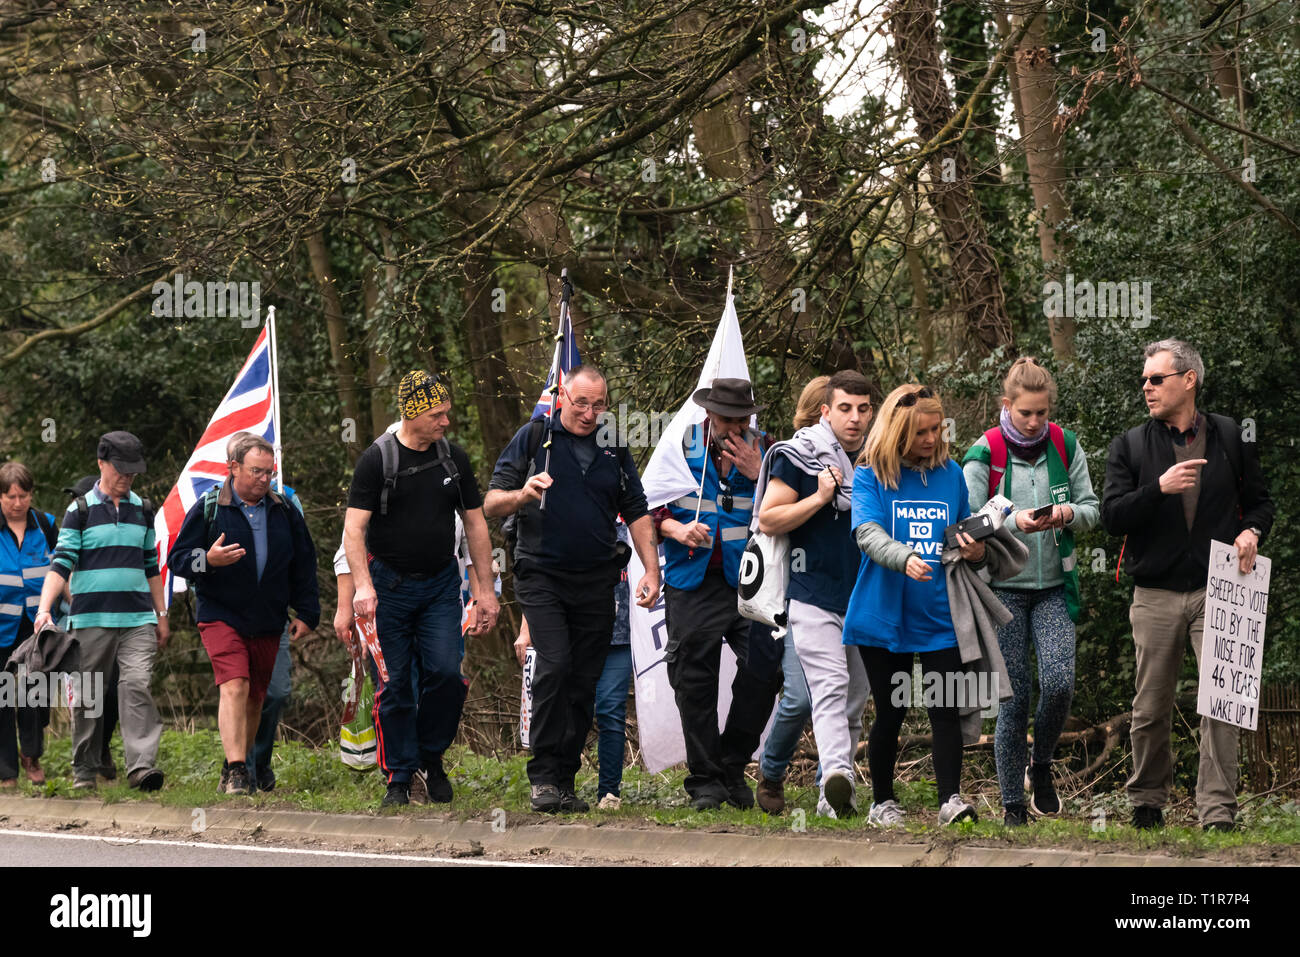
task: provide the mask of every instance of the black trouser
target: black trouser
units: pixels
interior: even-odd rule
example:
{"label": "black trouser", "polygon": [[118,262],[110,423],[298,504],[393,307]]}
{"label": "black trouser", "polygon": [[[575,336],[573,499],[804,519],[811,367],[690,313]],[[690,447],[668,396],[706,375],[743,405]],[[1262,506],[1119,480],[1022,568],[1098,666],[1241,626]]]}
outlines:
{"label": "black trouser", "polygon": [[[721,569],[709,569],[697,590],[665,587],[665,617],[668,631],[667,670],[682,723],[689,772],[685,780],[685,788],[693,798],[710,794],[724,800],[729,787],[740,783],[770,716],[783,678],[779,670],[769,665],[780,660],[781,652],[771,637],[771,628],[750,621],[737,613],[737,591],[726,583]],[[721,647],[725,639],[735,653],[739,664],[732,685],[732,698],[724,730],[719,734],[717,714]],[[759,647],[759,642],[767,642],[775,648]]]}
{"label": "black trouser", "polygon": [[[893,700],[901,680],[909,692],[912,686],[913,652],[894,653],[878,647],[861,646],[859,650],[867,673],[876,715],[868,740],[868,760],[874,804],[894,799],[893,779],[898,746],[898,738],[907,710],[906,704],[896,705]],[[960,790],[962,747],[959,710],[954,702],[951,707],[935,706],[927,708],[933,733],[932,754],[940,806]],[[942,688],[955,687],[947,675],[963,673],[960,651],[955,647],[919,653],[924,683],[930,674],[943,675]],[[908,694],[903,698],[909,704],[912,696]]]}
{"label": "black trouser", "polygon": [[[30,758],[39,758],[43,753],[43,731],[48,721],[48,705],[40,705],[19,707],[16,700],[14,705],[0,705],[0,781],[17,779],[19,766],[19,746],[23,755]],[[21,629],[14,643],[6,648],[0,648],[0,673],[11,655],[31,632],[29,623],[24,636]],[[13,690],[17,693],[18,681],[13,674],[6,676],[13,680]],[[17,742],[15,738],[15,724],[17,732]]]}
{"label": "black trouser", "polygon": [[552,784],[564,790],[572,790],[581,761],[581,754],[593,722],[596,689],[610,645],[615,617],[614,589],[620,570],[610,566],[583,573],[553,571],[531,562],[518,561],[515,568],[515,594],[523,609],[535,655],[529,740],[532,755],[526,768],[532,785]]}

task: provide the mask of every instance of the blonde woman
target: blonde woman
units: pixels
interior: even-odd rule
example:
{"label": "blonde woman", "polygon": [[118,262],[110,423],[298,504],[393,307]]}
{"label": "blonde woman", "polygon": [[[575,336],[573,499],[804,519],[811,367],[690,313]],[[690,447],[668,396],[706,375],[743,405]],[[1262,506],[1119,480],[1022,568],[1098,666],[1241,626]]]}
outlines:
{"label": "blonde woman", "polygon": [[[893,390],[884,401],[857,462],[853,482],[851,522],[857,542],[867,559],[861,563],[845,618],[844,644],[858,646],[868,677],[876,716],[867,742],[873,797],[868,819],[874,826],[893,827],[903,824],[906,813],[896,800],[893,779],[898,737],[910,699],[914,656],[920,656],[924,688],[959,689],[963,669],[949,607],[945,576],[940,562],[945,528],[971,514],[966,482],[941,433],[944,409],[932,389],[910,383]],[[962,752],[958,702],[942,694],[927,706],[933,733],[932,755],[937,784],[940,825],[977,818],[975,810],[959,793]],[[958,539],[962,558],[979,567],[985,562],[985,545],[961,534]]]}
{"label": "blonde woman", "polygon": [[[1017,359],[1005,377],[999,425],[985,432],[966,455],[963,466],[973,509],[979,509],[997,492],[1012,500],[1017,507],[1005,520],[1012,531],[1028,547],[1030,559],[1020,573],[997,584],[993,591],[1014,618],[999,630],[998,640],[1011,680],[1013,697],[999,707],[994,749],[1006,826],[1026,826],[1030,811],[1047,817],[1061,811],[1051,772],[1052,757],[1070,709],[1074,686],[1079,587],[1074,550],[1075,536],[1097,525],[1100,504],[1091,484],[1086,458],[1073,433],[1048,420],[1057,386],[1049,372],[1029,356]],[[1032,762],[1027,762],[1026,743],[1031,698],[1030,642],[1037,660],[1039,693],[1035,716]],[[1027,807],[1025,779],[1032,792]]]}

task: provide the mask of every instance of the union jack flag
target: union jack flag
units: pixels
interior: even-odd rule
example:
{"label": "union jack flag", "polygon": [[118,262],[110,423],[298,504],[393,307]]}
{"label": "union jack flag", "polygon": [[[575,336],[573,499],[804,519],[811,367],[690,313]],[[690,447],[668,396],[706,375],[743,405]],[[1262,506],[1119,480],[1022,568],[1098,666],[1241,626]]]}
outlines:
{"label": "union jack flag", "polygon": [[213,415],[195,449],[156,516],[155,527],[160,569],[164,575],[164,594],[169,605],[174,591],[185,591],[185,579],[174,580],[166,565],[166,560],[188,511],[207,490],[226,480],[228,474],[226,443],[235,432],[250,431],[276,446],[276,430],[271,348],[268,325],[264,325],[249,355],[224,398]]}
{"label": "union jack flag", "polygon": [[[561,373],[565,376],[581,364],[572,326],[566,310],[562,345],[559,364]],[[549,391],[555,381],[555,369],[552,363],[545,386],[530,418],[537,419],[545,417],[549,411],[552,397]]]}

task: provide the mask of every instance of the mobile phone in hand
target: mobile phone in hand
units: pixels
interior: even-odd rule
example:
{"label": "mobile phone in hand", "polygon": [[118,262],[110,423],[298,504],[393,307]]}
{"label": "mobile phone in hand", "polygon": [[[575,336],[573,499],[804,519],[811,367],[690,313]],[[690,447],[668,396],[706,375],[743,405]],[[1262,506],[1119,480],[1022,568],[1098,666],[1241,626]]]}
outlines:
{"label": "mobile phone in hand", "polygon": [[1034,509],[1031,513],[1031,519],[1036,521],[1049,517],[1052,513],[1054,505],[1050,503],[1041,507]]}

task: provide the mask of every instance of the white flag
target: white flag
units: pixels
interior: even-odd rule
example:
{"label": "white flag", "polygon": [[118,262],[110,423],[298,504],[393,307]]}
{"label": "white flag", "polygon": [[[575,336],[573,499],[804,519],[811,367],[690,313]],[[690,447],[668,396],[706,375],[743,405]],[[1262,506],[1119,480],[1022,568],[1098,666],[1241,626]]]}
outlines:
{"label": "white flag", "polygon": [[[680,717],[667,676],[664,600],[662,596],[653,608],[647,609],[633,603],[629,610],[639,742],[647,770],[654,773],[684,761],[686,756]],[[697,490],[699,483],[687,464],[682,444],[688,429],[706,420],[706,410],[689,396],[662,436],[641,478],[649,507],[653,509]],[[697,389],[710,388],[715,378],[738,378],[750,380],[733,296],[728,295],[725,310],[704,364]],[[720,729],[730,708],[731,684],[737,669],[735,654],[726,646],[721,655],[718,705]],[[638,554],[633,553],[628,572],[631,583],[639,580],[643,572]]]}

